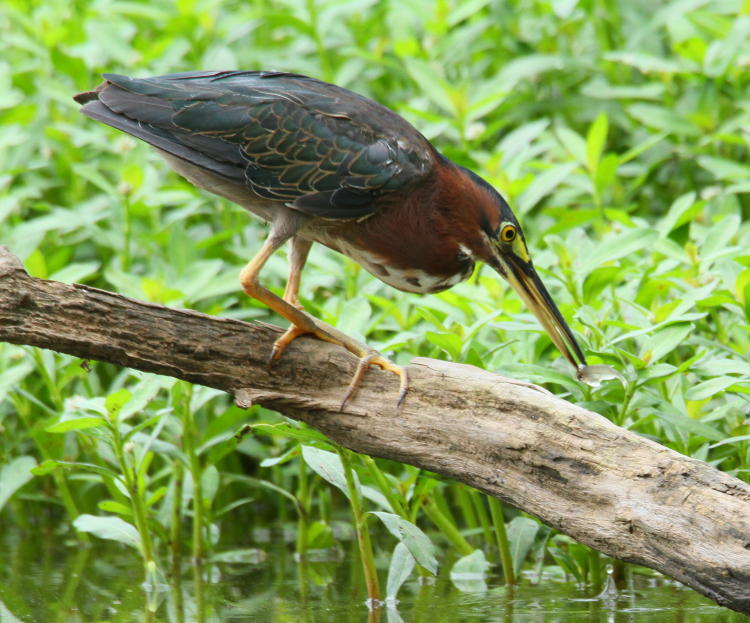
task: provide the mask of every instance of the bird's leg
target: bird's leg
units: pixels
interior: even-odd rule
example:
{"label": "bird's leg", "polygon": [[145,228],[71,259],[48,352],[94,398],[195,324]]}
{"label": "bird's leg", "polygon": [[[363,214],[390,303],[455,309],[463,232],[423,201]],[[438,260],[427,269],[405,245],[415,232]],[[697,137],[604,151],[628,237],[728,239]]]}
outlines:
{"label": "bird's leg", "polygon": [[[300,283],[301,273],[312,245],[311,241],[295,236],[291,238],[290,266],[289,275],[283,298],[287,302],[302,311],[302,306],[299,302],[298,295]],[[279,359],[288,345],[297,338],[311,332],[292,323],[282,336],[275,341],[269,359],[269,364]]]}
{"label": "bird's leg", "polygon": [[[288,301],[274,294],[259,283],[259,273],[272,254],[290,238],[294,235],[294,230],[286,231],[284,227],[279,227],[274,223],[271,232],[258,253],[242,270],[240,274],[240,281],[246,294],[260,301],[285,318],[304,333],[313,333],[317,335],[318,329],[313,318]],[[291,292],[296,299],[296,293],[293,288]]]}
{"label": "bird's leg", "polygon": [[292,323],[290,329],[277,340],[272,351],[271,358],[276,359],[282,354],[284,349],[298,336],[308,333],[313,334],[320,339],[341,345],[359,358],[359,364],[345,395],[341,409],[355,393],[369,365],[376,365],[383,369],[397,374],[400,379],[400,389],[397,406],[401,405],[408,390],[408,377],[405,369],[395,364],[370,347],[357,341],[326,323],[311,316],[298,308],[297,295],[300,273],[306,259],[310,244],[302,241],[293,246],[291,260],[290,279],[283,299],[259,284],[259,273],[272,254],[290,238],[294,236],[296,229],[287,223],[274,223],[271,232],[258,253],[241,271],[240,280],[246,294],[260,301]]}
{"label": "bird's leg", "polygon": [[304,239],[298,236],[294,236],[291,240],[290,265],[289,276],[283,299],[301,310],[302,306],[299,304],[298,295],[302,268],[304,267],[312,244],[310,240]]}

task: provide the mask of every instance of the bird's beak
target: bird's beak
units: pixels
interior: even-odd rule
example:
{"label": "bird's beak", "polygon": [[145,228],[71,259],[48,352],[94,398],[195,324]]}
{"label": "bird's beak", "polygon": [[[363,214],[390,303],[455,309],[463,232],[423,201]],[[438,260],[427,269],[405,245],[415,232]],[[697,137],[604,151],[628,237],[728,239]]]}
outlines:
{"label": "bird's beak", "polygon": [[494,258],[493,267],[504,276],[537,318],[559,350],[572,365],[578,370],[587,365],[585,358],[573,334],[534,268],[531,262],[527,262],[513,254],[497,254]]}

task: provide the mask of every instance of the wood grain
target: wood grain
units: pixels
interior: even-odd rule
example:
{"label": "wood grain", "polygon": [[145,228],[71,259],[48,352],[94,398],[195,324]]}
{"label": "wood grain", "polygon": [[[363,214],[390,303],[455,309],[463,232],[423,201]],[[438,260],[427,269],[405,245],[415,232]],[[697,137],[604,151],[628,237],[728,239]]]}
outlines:
{"label": "wood grain", "polygon": [[750,614],[750,486],[703,463],[681,455],[554,396],[544,389],[468,366],[418,358],[410,365],[411,389],[400,412],[394,411],[399,382],[393,375],[372,368],[358,393],[342,413],[338,408],[357,361],[349,353],[336,346],[305,337],[295,341],[272,371],[266,368],[266,358],[281,329],[150,304],[82,285],[70,285],[28,277],[19,261],[4,247],[0,247],[0,340],[39,347],[182,379],[230,392],[241,406],[259,404],[311,425],[351,450],[416,465],[468,484],[536,516],[549,525],[611,556],[657,569],[727,607]]}

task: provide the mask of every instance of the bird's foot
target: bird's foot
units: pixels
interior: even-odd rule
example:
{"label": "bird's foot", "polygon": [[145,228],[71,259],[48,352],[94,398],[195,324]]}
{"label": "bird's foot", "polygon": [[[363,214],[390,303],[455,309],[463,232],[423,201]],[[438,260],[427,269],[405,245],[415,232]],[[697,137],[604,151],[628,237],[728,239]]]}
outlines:
{"label": "bird's foot", "polygon": [[368,347],[361,345],[355,341],[355,343],[366,348],[367,352],[363,355],[349,349],[354,354],[360,357],[357,368],[341,404],[340,410],[342,411],[349,400],[356,392],[363,377],[370,365],[376,365],[385,371],[389,371],[399,376],[400,380],[400,387],[396,405],[397,412],[403,403],[409,388],[409,381],[406,368],[400,366],[383,356],[377,351]]}
{"label": "bird's foot", "polygon": [[337,344],[345,348],[359,358],[358,364],[340,407],[342,411],[347,403],[356,393],[366,372],[371,365],[377,366],[384,370],[389,371],[399,376],[400,386],[396,407],[397,411],[401,407],[409,388],[409,381],[406,369],[389,360],[376,350],[356,340],[327,324],[306,314],[312,323],[309,327],[300,327],[292,324],[274,343],[269,359],[270,366],[281,357],[285,349],[297,338],[303,335],[312,334],[322,340]]}
{"label": "bird's foot", "polygon": [[268,364],[270,368],[281,356],[286,349],[288,345],[292,343],[295,339],[303,335],[314,333],[313,331],[301,328],[295,325],[291,325],[274,343],[268,359]]}

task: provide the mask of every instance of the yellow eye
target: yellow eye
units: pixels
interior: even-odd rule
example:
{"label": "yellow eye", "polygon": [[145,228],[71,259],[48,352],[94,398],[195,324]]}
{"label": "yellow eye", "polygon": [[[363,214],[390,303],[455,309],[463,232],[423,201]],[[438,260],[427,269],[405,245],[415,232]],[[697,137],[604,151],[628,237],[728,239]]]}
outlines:
{"label": "yellow eye", "polygon": [[517,235],[517,231],[515,226],[511,225],[506,225],[502,228],[500,237],[502,241],[508,243],[513,241]]}

